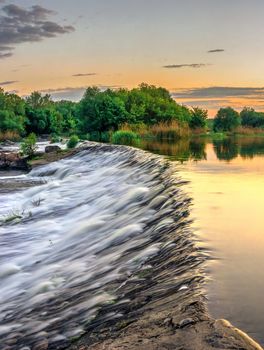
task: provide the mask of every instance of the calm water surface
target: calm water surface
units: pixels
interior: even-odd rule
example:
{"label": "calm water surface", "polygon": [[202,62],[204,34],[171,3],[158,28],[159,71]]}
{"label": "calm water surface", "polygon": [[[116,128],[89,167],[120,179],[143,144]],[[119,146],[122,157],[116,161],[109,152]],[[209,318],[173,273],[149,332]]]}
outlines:
{"label": "calm water surface", "polygon": [[152,142],[144,144],[144,148],[156,153],[167,155],[171,159],[180,163],[180,170],[182,177],[190,181],[187,188],[193,199],[193,215],[195,231],[198,232],[198,238],[211,252],[213,260],[208,263],[208,267],[210,279],[207,285],[207,293],[209,300],[209,308],[212,315],[217,318],[226,318],[264,345],[264,138],[240,138],[212,142],[204,139],[200,140],[184,141],[176,143],[164,143]]}

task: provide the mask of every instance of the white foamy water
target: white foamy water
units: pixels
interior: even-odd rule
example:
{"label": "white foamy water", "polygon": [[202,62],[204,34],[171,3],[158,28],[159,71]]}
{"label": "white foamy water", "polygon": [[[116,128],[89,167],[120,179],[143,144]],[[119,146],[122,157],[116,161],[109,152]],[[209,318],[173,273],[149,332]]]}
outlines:
{"label": "white foamy water", "polygon": [[[10,344],[12,349],[20,349],[24,346],[33,347],[40,340],[46,339],[50,345],[82,334],[86,325],[95,317],[99,306],[115,301],[115,292],[110,283],[118,280],[122,281],[149,257],[157,254],[160,248],[159,243],[152,243],[146,228],[148,221],[154,218],[157,212],[155,208],[168,199],[158,178],[162,165],[156,157],[140,151],[120,149],[113,151],[83,151],[74,157],[66,159],[35,169],[26,175],[22,175],[23,180],[42,180],[43,184],[10,193],[0,194],[0,280],[0,342]],[[165,222],[159,225],[169,224]]]}

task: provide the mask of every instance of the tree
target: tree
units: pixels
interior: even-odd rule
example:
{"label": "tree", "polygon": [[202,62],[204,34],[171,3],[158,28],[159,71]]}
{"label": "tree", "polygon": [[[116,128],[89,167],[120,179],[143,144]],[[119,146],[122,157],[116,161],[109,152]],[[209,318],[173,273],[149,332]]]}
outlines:
{"label": "tree", "polygon": [[216,116],[214,120],[213,127],[214,131],[232,131],[238,127],[241,123],[241,120],[238,112],[236,112],[233,108],[229,107],[225,108],[222,108],[218,111]]}
{"label": "tree", "polygon": [[3,89],[0,88],[0,131],[4,132],[11,131],[15,132],[21,135],[24,133],[26,120],[25,113],[25,105],[23,99],[15,94],[5,93]]}
{"label": "tree", "polygon": [[208,111],[206,110],[201,109],[197,107],[194,107],[190,110],[191,114],[191,118],[189,122],[189,125],[191,129],[204,128],[206,127],[206,123],[208,116]]}
{"label": "tree", "polygon": [[111,130],[117,130],[119,126],[128,121],[129,117],[127,112],[123,101],[109,90],[101,92],[96,88],[88,88],[84,96],[79,105],[78,115],[79,121],[79,127],[82,133],[92,132],[94,131],[103,132]]}
{"label": "tree", "polygon": [[264,118],[263,113],[256,112],[253,108],[251,108],[245,107],[240,113],[241,121],[242,126],[249,127],[254,127],[252,128],[259,127],[264,127]]}
{"label": "tree", "polygon": [[28,157],[32,157],[34,154],[37,148],[36,144],[37,140],[36,135],[33,133],[32,133],[26,138],[25,138],[21,145],[21,150],[22,154],[28,156]]}

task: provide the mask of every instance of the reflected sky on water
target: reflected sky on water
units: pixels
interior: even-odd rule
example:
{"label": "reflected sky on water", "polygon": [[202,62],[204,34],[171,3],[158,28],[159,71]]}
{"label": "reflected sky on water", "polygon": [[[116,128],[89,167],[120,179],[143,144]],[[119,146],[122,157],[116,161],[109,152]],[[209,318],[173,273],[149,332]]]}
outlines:
{"label": "reflected sky on water", "polygon": [[204,139],[185,140],[177,142],[151,142],[144,144],[145,148],[156,153],[167,155],[171,160],[176,161],[180,164],[180,172],[183,178],[190,181],[186,188],[194,200],[192,214],[194,221],[194,228],[202,245],[208,248],[213,259],[209,262],[207,267],[210,279],[207,285],[207,292],[209,300],[209,308],[212,315],[217,318],[227,318],[235,325],[249,333],[255,339],[264,344],[264,217],[264,138],[248,138],[243,138],[219,140],[215,142]]}

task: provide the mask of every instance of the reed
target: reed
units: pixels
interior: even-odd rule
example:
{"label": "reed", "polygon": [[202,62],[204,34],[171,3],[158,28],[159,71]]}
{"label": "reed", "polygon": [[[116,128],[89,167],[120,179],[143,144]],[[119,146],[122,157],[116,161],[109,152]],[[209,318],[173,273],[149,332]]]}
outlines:
{"label": "reed", "polygon": [[150,126],[143,124],[144,123],[138,124],[125,124],[121,126],[120,130],[125,131],[129,131],[137,133],[140,137],[145,138],[147,137],[152,138],[168,140],[175,140],[188,137],[190,136],[190,130],[188,125],[183,123],[179,123],[178,121],[173,121],[168,123],[161,123]]}
{"label": "reed", "polygon": [[263,134],[264,136],[264,130],[263,128],[259,128],[247,127],[241,126],[237,128],[236,128],[234,132],[234,134],[243,135],[252,135]]}
{"label": "reed", "polygon": [[8,140],[13,141],[17,141],[21,140],[21,139],[20,135],[16,132],[12,131],[7,131],[3,132],[0,132],[0,142],[6,141]]}

